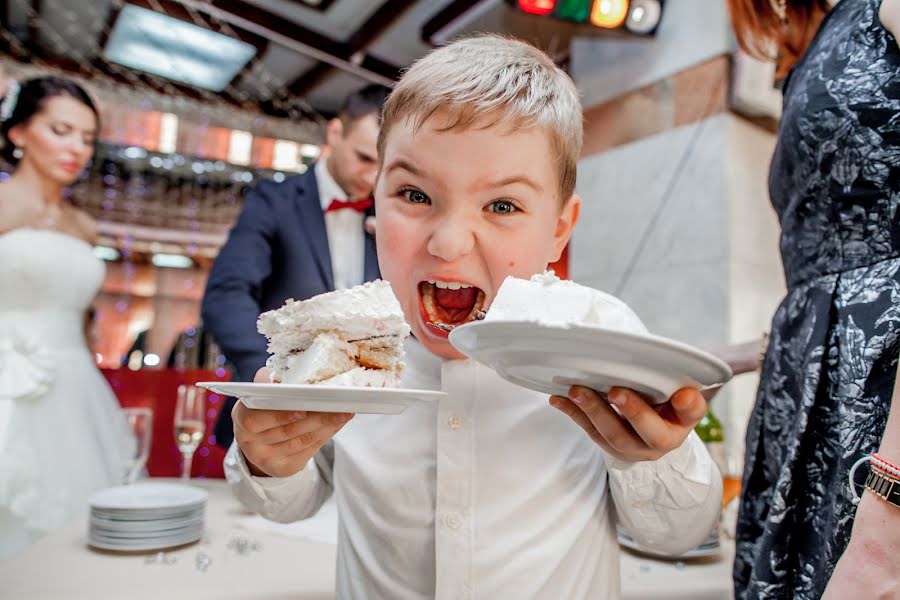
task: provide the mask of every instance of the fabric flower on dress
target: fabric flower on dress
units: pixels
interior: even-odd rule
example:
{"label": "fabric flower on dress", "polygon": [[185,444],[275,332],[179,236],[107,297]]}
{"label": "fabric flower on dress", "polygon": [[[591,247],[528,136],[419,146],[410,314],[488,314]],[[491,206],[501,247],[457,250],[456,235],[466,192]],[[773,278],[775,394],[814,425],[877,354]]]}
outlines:
{"label": "fabric flower on dress", "polygon": [[0,400],[34,400],[47,393],[55,380],[55,365],[53,357],[49,350],[36,341],[14,334],[0,337]]}

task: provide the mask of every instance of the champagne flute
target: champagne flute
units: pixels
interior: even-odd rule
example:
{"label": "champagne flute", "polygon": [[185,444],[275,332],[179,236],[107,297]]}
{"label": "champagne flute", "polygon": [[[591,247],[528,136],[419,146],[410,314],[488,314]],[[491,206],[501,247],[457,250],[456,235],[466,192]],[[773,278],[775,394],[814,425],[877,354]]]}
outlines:
{"label": "champagne flute", "polygon": [[175,439],[183,457],[182,480],[189,480],[191,475],[192,458],[205,433],[205,389],[190,385],[180,385],[178,388],[174,422]]}
{"label": "champagne flute", "polygon": [[125,483],[129,485],[133,484],[148,460],[152,438],[153,413],[151,408],[127,408],[123,410],[126,421],[134,436],[134,444],[126,466]]}

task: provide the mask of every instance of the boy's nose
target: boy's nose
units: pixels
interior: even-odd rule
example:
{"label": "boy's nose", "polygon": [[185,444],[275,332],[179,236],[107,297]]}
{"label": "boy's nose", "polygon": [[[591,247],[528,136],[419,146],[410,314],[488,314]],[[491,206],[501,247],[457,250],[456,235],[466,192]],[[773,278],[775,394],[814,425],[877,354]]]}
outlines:
{"label": "boy's nose", "polygon": [[446,218],[437,223],[434,231],[429,240],[427,248],[431,255],[449,262],[457,259],[470,253],[474,246],[475,235],[471,228],[462,219]]}

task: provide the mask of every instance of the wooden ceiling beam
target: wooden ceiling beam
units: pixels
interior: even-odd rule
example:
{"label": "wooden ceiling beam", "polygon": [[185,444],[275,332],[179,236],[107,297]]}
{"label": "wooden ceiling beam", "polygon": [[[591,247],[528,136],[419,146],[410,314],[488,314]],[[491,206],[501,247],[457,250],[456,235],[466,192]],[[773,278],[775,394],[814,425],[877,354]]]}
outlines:
{"label": "wooden ceiling beam", "polygon": [[[415,4],[415,0],[386,0],[344,43],[338,43],[335,56],[354,62],[362,67],[394,80],[399,76],[401,67],[387,63],[368,54],[359,55],[390,28],[403,14]],[[303,96],[307,94],[324,80],[333,72],[334,68],[326,63],[319,63],[298,77],[287,86],[293,95]]]}

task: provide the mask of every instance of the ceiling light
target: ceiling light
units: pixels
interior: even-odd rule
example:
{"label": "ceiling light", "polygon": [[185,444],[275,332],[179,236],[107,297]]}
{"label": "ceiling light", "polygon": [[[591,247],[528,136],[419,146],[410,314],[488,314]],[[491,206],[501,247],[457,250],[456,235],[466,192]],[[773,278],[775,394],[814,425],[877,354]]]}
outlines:
{"label": "ceiling light", "polygon": [[298,159],[300,148],[297,143],[280,139],[275,142],[273,154],[272,168],[276,170],[287,171],[296,171],[300,162]]}
{"label": "ceiling light", "polygon": [[252,154],[253,137],[251,133],[239,130],[231,130],[228,152],[228,162],[240,165],[250,165]]}
{"label": "ceiling light", "polygon": [[657,0],[632,0],[632,5],[625,23],[625,27],[630,31],[641,34],[648,34],[655,30],[659,24],[661,16],[661,3]]}
{"label": "ceiling light", "polygon": [[625,20],[628,13],[629,4],[629,0],[595,0],[591,13],[590,19],[592,24],[596,26],[610,29],[620,27]]}
{"label": "ceiling light", "polygon": [[119,14],[102,54],[108,60],[128,67],[214,91],[222,91],[256,53],[255,47],[238,39],[149,10],[125,3]]}
{"label": "ceiling light", "polygon": [[170,113],[163,113],[161,116],[160,127],[159,146],[158,150],[162,153],[174,153],[177,147],[178,125],[179,123],[177,115]]}
{"label": "ceiling light", "polygon": [[552,12],[552,11],[557,0],[518,0],[519,7],[525,12],[527,13],[539,15],[546,15]]}
{"label": "ceiling light", "polygon": [[320,156],[321,150],[320,146],[313,144],[301,144],[300,147],[300,155],[305,158],[310,160],[314,160]]}
{"label": "ceiling light", "polygon": [[106,246],[96,246],[93,248],[93,252],[96,257],[106,261],[114,262],[120,258],[120,254],[118,250],[114,248]]}
{"label": "ceiling light", "polygon": [[158,267],[165,268],[189,268],[193,265],[193,261],[189,258],[185,256],[177,254],[155,253],[152,257],[152,264]]}

